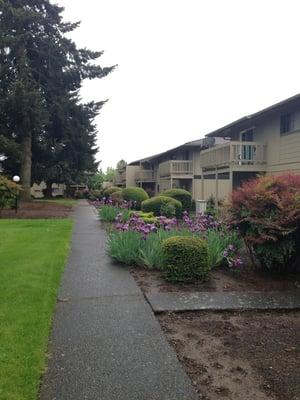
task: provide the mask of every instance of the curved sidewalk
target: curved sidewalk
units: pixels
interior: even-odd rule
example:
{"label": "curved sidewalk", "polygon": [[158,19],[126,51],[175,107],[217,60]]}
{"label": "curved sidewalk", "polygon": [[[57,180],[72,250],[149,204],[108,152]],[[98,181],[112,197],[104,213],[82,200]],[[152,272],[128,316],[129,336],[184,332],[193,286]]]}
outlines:
{"label": "curved sidewalk", "polygon": [[75,212],[75,224],[70,255],[61,286],[49,346],[50,359],[41,389],[40,400],[189,400],[197,399],[197,397],[173,350],[169,346],[152,311],[128,270],[113,264],[105,252],[106,236],[92,208],[85,202],[81,202]]}

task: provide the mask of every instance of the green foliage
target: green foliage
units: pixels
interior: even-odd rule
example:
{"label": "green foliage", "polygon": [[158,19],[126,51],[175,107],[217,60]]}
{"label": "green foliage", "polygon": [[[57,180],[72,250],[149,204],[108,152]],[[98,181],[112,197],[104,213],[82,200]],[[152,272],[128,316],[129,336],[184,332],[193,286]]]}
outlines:
{"label": "green foliage", "polygon": [[108,254],[117,261],[126,265],[130,265],[134,266],[137,265],[144,266],[151,269],[155,268],[157,269],[161,269],[163,260],[162,243],[164,239],[177,235],[192,235],[188,232],[183,232],[158,230],[156,233],[150,233],[145,241],[142,239],[140,233],[131,231],[119,232],[114,231],[110,234],[107,245],[108,249]]}
{"label": "green foliage", "polygon": [[143,219],[143,221],[149,224],[156,224],[158,221],[157,217],[154,216],[153,212],[146,212],[139,211],[135,212],[139,217]]}
{"label": "green foliage", "polygon": [[168,218],[172,218],[175,217],[176,211],[174,204],[169,203],[165,203],[161,205],[160,210],[160,215],[164,216]]}
{"label": "green foliage", "polygon": [[86,171],[94,172],[97,168],[97,162],[95,161],[97,132],[94,120],[104,102],[90,102],[82,105],[79,92],[83,79],[103,78],[114,68],[103,68],[96,62],[102,53],[78,48],[69,35],[80,24],[64,22],[62,16],[63,8],[47,0],[33,0],[29,1],[1,1],[0,26],[0,79],[1,83],[0,98],[0,121],[1,143],[3,143],[8,160],[3,165],[7,172],[21,173],[24,194],[29,195],[31,172],[37,182],[44,179],[50,188],[50,183],[71,182],[83,179]]}
{"label": "green foliage", "polygon": [[136,208],[139,209],[141,208],[141,203],[146,200],[150,198],[149,197],[147,193],[144,189],[137,187],[130,187],[123,189],[123,192],[122,192],[124,200],[136,202]]}
{"label": "green foliage", "polygon": [[112,194],[113,193],[118,191],[122,191],[122,188],[113,186],[110,187],[104,190],[104,193],[103,193],[106,198],[111,196]]}
{"label": "green foliage", "polygon": [[110,196],[114,204],[117,204],[122,202],[123,200],[123,195],[122,190],[116,190],[118,191],[114,191]]}
{"label": "green foliage", "polygon": [[171,189],[162,193],[163,196],[165,196],[173,198],[181,202],[182,204],[182,210],[185,211],[190,211],[192,206],[192,197],[191,193],[183,189]]}
{"label": "green foliage", "polygon": [[75,191],[74,194],[74,198],[77,199],[82,199],[86,198],[85,193],[83,191],[77,190],[79,191]]}
{"label": "green foliage", "polygon": [[123,264],[128,265],[135,265],[139,264],[140,244],[141,240],[139,232],[128,231],[126,232],[112,232],[109,237],[107,244],[108,254],[114,259]]}
{"label": "green foliage", "polygon": [[14,205],[16,196],[22,189],[20,185],[17,184],[11,180],[7,178],[2,175],[0,175],[0,209],[5,208],[10,208]]}
{"label": "green foliage", "polygon": [[112,167],[107,167],[106,171],[104,175],[105,181],[109,182],[113,182],[114,181],[116,172],[114,168]]}
{"label": "green foliage", "polygon": [[232,193],[231,199],[228,208],[228,222],[238,228],[245,241],[254,261],[258,260],[261,266],[269,270],[284,272],[297,268],[300,264],[300,174],[295,174],[287,173],[282,175],[272,176],[263,176],[247,182]]}
{"label": "green foliage", "polygon": [[224,257],[223,252],[227,249],[229,245],[233,245],[235,250],[237,251],[241,249],[243,245],[242,237],[235,231],[231,231],[224,229],[209,229],[206,233],[206,239],[208,247],[209,264],[211,268],[221,265],[224,261]]}
{"label": "green foliage", "polygon": [[176,217],[180,217],[182,212],[182,206],[181,202],[177,201],[177,200],[170,197],[162,196],[156,196],[154,197],[149,199],[142,202],[141,209],[145,212],[153,212],[155,216],[159,216],[161,211],[161,208],[163,204],[171,204],[175,207],[176,213]]}
{"label": "green foliage", "polygon": [[216,200],[213,195],[210,195],[210,196],[207,201],[206,208],[206,214],[211,215],[214,217],[218,216],[217,215],[217,211],[216,202],[217,204]]}
{"label": "green foliage", "polygon": [[192,234],[187,231],[179,231],[175,230],[167,231],[160,229],[155,233],[150,233],[146,240],[142,240],[140,250],[139,257],[139,261],[140,265],[145,266],[150,269],[163,269],[163,261],[164,259],[163,255],[162,244],[165,239],[175,236],[191,236]]}
{"label": "green foliage", "polygon": [[102,221],[107,222],[114,222],[118,214],[122,213],[122,218],[123,222],[126,222],[130,217],[131,211],[126,209],[123,209],[109,205],[103,205],[99,210],[99,216]]}
{"label": "green foliage", "polygon": [[163,241],[162,246],[164,260],[163,269],[165,278],[171,282],[186,282],[203,281],[208,280],[210,268],[209,264],[207,243],[203,240],[195,237],[190,237],[174,236]]}
{"label": "green foliage", "polygon": [[104,175],[102,171],[100,171],[88,178],[88,187],[92,190],[100,190],[102,189],[102,185],[104,181]]}

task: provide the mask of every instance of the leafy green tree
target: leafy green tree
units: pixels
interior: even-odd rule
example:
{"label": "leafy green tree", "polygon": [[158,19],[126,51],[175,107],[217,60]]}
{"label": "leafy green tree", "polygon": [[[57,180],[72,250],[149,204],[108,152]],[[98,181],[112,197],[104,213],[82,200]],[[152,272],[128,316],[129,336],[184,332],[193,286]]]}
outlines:
{"label": "leafy green tree", "polygon": [[105,181],[112,182],[114,181],[115,175],[115,169],[111,167],[107,167],[105,174]]}
{"label": "leafy green tree", "polygon": [[[78,150],[90,145],[89,153],[92,161],[95,153],[95,133],[92,122],[100,107],[100,104],[80,105],[78,91],[84,79],[102,78],[112,71],[114,67],[102,68],[94,63],[103,53],[83,49],[78,49],[73,41],[64,35],[78,27],[79,23],[63,22],[61,14],[64,9],[46,0],[0,0],[0,124],[1,134],[9,143],[14,142],[18,146],[21,180],[23,188],[23,197],[28,199],[30,195],[32,161],[37,160],[36,170],[42,159],[32,152],[42,151],[45,157],[44,171],[51,163],[52,176],[58,176],[61,172],[67,176],[75,173],[73,167],[87,168],[87,159],[82,164],[78,159]],[[75,155],[72,161],[70,154],[75,148]],[[88,133],[82,134],[85,125]],[[92,140],[83,143],[90,135]],[[70,133],[71,125],[74,130]],[[67,125],[69,130],[64,130]]]}

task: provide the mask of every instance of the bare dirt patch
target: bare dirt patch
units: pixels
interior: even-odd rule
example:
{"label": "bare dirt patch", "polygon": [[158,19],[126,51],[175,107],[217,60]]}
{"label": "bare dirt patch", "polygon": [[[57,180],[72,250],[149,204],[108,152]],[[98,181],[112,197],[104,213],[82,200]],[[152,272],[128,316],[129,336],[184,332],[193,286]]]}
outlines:
{"label": "bare dirt patch", "polygon": [[45,201],[41,202],[35,201],[30,202],[24,202],[20,203],[17,213],[15,210],[0,210],[0,218],[34,219],[41,218],[64,218],[69,217],[72,210],[73,210],[73,206],[51,202],[47,202]]}
{"label": "bare dirt patch", "polygon": [[264,273],[247,266],[243,266],[238,269],[221,268],[212,270],[210,280],[204,283],[178,284],[169,283],[164,280],[160,271],[151,270],[142,268],[135,268],[131,271],[137,283],[141,288],[144,293],[175,292],[184,292],[203,291],[207,292],[212,291],[216,292],[235,291],[285,291],[294,290],[300,287],[300,274],[291,274],[287,276],[272,275]]}
{"label": "bare dirt patch", "polygon": [[300,312],[283,312],[261,313],[250,312],[236,313],[212,313],[190,312],[179,314],[159,314],[158,319],[170,343],[174,348],[177,354],[199,395],[199,400],[219,400],[223,399],[238,400],[300,400]]}

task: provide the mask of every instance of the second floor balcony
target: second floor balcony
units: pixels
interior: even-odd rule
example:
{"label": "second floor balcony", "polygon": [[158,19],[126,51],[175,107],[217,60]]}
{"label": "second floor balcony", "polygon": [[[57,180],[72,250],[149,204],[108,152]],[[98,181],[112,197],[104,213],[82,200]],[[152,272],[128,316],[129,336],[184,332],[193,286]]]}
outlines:
{"label": "second floor balcony", "polygon": [[135,173],[135,181],[138,182],[155,182],[156,179],[155,175],[155,171],[153,170],[148,170],[144,169],[146,170],[140,170]]}
{"label": "second floor balcony", "polygon": [[170,177],[179,178],[193,178],[193,162],[189,160],[170,160],[159,164],[158,170],[158,174],[160,178],[166,178]]}
{"label": "second floor balcony", "polygon": [[200,163],[202,168],[216,168],[224,166],[225,167],[230,165],[241,166],[260,166],[266,164],[267,160],[267,145],[259,142],[236,142],[230,141],[230,142],[220,145],[201,151],[200,156]]}

